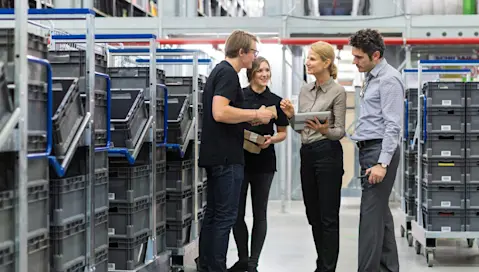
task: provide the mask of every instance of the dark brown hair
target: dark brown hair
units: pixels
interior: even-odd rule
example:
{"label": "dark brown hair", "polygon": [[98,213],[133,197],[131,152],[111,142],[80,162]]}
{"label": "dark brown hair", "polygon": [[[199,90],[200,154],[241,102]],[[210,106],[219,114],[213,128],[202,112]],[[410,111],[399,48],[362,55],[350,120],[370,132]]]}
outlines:
{"label": "dark brown hair", "polygon": [[249,82],[251,82],[254,77],[255,73],[259,70],[260,67],[263,62],[266,62],[271,69],[271,66],[269,62],[266,58],[259,56],[254,61],[252,65],[252,68],[248,69],[247,68],[246,74]]}

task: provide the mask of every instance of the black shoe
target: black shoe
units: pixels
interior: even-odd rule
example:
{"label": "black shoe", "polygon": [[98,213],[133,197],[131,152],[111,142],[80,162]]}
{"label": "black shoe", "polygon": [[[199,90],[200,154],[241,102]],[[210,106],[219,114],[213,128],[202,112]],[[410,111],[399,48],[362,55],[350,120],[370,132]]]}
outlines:
{"label": "black shoe", "polygon": [[251,266],[249,266],[247,272],[258,272],[257,267]]}
{"label": "black shoe", "polygon": [[245,262],[237,261],[233,266],[228,269],[228,272],[244,272],[248,271],[248,266],[247,262]]}

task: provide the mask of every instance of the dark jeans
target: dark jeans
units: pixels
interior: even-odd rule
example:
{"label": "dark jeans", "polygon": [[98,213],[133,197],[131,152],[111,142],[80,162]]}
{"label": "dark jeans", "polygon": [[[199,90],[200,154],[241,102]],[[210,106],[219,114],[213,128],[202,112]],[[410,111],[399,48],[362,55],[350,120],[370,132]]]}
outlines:
{"label": "dark jeans", "polygon": [[[399,272],[399,266],[398,255],[394,231],[394,224],[392,215],[389,206],[389,197],[393,187],[400,158],[400,149],[397,148],[387,169],[386,174],[382,182],[374,185],[370,184],[366,178],[362,178],[362,191],[360,213],[358,261],[358,272],[375,272],[380,271]],[[359,158],[362,176],[367,169],[377,164],[382,148],[382,141],[376,141],[360,149]]]}
{"label": "dark jeans", "polygon": [[306,214],[309,223],[312,227],[312,231],[318,257],[316,262],[317,266],[316,272],[335,272],[339,253],[339,216],[341,196],[342,178],[344,173],[343,166],[343,150],[340,142],[326,139],[309,144],[303,145],[300,152],[301,156],[301,181]]}
{"label": "dark jeans", "polygon": [[[266,237],[267,229],[267,208],[270,189],[273,178],[275,173],[246,173],[242,187],[237,221],[233,230],[234,237],[237,245],[238,251],[239,262],[246,263],[251,267],[257,267],[261,251]],[[247,226],[244,219],[245,214],[247,194],[249,185],[251,185],[251,192],[253,216],[253,224],[251,242],[251,255],[248,254],[248,244],[249,236]]]}
{"label": "dark jeans", "polygon": [[206,168],[207,173],[208,185],[207,204],[199,239],[199,265],[200,271],[209,272],[226,272],[226,256],[228,248],[230,232],[236,221],[241,188],[244,175],[244,165],[221,165]]}

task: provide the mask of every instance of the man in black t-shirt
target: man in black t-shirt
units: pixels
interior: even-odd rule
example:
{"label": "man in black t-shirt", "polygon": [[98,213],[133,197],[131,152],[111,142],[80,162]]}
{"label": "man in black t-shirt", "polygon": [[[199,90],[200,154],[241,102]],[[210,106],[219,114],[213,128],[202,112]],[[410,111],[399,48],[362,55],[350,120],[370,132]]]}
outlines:
{"label": "man in black t-shirt", "polygon": [[244,174],[243,123],[268,124],[273,117],[273,113],[265,108],[255,109],[240,109],[244,98],[239,80],[238,73],[242,68],[251,68],[252,64],[258,53],[256,37],[243,31],[235,31],[228,38],[225,45],[225,60],[218,64],[210,74],[205,86],[203,96],[203,104],[204,108],[199,161],[199,166],[206,169],[208,181],[207,205],[200,234],[199,249],[199,260],[198,269],[202,272],[226,272],[226,257],[230,232],[236,221],[238,209],[238,205]]}

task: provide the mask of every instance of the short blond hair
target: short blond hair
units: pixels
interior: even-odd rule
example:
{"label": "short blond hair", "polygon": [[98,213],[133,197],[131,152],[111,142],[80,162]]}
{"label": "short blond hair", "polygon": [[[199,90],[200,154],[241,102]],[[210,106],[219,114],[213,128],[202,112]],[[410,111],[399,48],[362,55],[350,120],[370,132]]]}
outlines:
{"label": "short blond hair", "polygon": [[252,42],[258,42],[258,38],[254,35],[245,31],[240,30],[236,30],[230,34],[230,35],[227,39],[225,45],[225,56],[231,58],[235,58],[239,56],[240,48],[247,54],[251,49]]}

